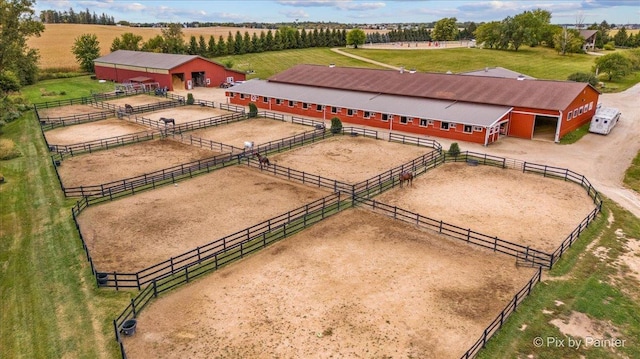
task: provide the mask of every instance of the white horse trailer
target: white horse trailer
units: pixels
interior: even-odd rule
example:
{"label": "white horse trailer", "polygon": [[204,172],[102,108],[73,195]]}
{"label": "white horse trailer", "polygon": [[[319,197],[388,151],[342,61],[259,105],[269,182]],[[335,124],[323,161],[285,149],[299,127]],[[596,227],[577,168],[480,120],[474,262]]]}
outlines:
{"label": "white horse trailer", "polygon": [[621,112],[617,108],[607,107],[599,107],[596,112],[590,123],[589,132],[591,132],[605,135],[609,134],[620,118]]}

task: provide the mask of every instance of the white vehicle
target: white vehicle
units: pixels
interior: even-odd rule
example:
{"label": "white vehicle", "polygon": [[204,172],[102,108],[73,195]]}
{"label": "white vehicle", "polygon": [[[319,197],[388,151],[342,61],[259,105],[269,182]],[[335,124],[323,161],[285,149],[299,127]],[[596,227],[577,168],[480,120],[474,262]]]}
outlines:
{"label": "white vehicle", "polygon": [[610,133],[610,132],[620,119],[621,113],[617,108],[607,107],[599,107],[596,112],[590,123],[589,132],[591,132],[606,135]]}

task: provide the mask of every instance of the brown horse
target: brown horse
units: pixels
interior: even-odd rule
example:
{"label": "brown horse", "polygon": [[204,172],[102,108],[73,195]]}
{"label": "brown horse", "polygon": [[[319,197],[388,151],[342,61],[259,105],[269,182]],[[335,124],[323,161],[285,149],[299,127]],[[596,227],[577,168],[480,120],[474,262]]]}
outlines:
{"label": "brown horse", "polygon": [[164,123],[166,127],[168,124],[173,124],[171,125],[175,126],[175,119],[171,118],[166,118],[162,117],[158,120]]}
{"label": "brown horse", "polygon": [[401,189],[402,187],[404,182],[407,181],[408,181],[409,185],[412,186],[412,181],[414,176],[412,172],[407,171],[403,171],[405,172],[400,173],[399,177],[400,185]]}
{"label": "brown horse", "polygon": [[260,155],[257,151],[254,155],[258,158],[261,170],[263,169],[263,165],[270,166],[270,162],[268,158],[265,156]]}
{"label": "brown horse", "polygon": [[125,104],[125,113],[130,114],[132,114],[134,111],[134,107],[129,104]]}

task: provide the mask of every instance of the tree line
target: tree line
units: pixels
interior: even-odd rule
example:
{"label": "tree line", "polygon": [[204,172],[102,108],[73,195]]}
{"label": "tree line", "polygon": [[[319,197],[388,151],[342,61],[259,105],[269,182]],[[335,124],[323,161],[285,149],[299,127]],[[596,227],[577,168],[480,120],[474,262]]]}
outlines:
{"label": "tree line", "polygon": [[81,24],[116,25],[115,20],[113,16],[109,16],[103,13],[99,17],[95,12],[91,13],[88,8],[83,12],[75,12],[72,7],[67,11],[44,10],[40,12],[40,21],[43,23],[59,24],[57,23]]}
{"label": "tree line", "polygon": [[163,53],[198,55],[205,57],[212,57],[230,55],[239,55],[249,53],[318,47],[331,47],[347,45],[347,30],[329,29],[299,30],[285,25],[274,31],[270,29],[265,32],[251,34],[246,30],[243,35],[239,30],[234,34],[230,31],[226,37],[220,35],[217,39],[211,34],[207,39],[203,34],[198,37],[192,35],[187,42],[183,39],[182,24],[170,24],[161,30],[161,34],[154,37],[144,42],[142,36],[131,33],[123,34],[112,42],[110,51],[122,50],[143,51]]}

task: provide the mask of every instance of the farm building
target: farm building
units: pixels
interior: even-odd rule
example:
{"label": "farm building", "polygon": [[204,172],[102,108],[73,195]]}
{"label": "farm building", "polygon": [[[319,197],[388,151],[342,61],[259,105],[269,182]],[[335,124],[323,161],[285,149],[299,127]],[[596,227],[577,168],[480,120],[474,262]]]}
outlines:
{"label": "farm building", "polygon": [[142,83],[153,82],[158,83],[160,87],[165,87],[169,90],[180,89],[190,89],[194,87],[218,87],[224,83],[232,83],[236,81],[244,81],[246,77],[245,73],[226,68],[222,65],[197,55],[181,55],[122,50],[118,50],[109,54],[94,60],[95,72],[98,79],[110,80],[120,83]]}
{"label": "farm building", "polygon": [[311,65],[299,65],[273,76],[266,80],[252,80],[236,85],[227,91],[230,103],[247,106],[251,101],[260,108],[327,120],[337,116],[344,123],[367,126],[478,143],[487,145],[496,141],[503,135],[531,139],[535,136],[544,136],[557,142],[562,136],[589,122],[595,113],[599,92],[589,84],[564,81],[537,80],[520,77],[516,78],[447,74]]}

